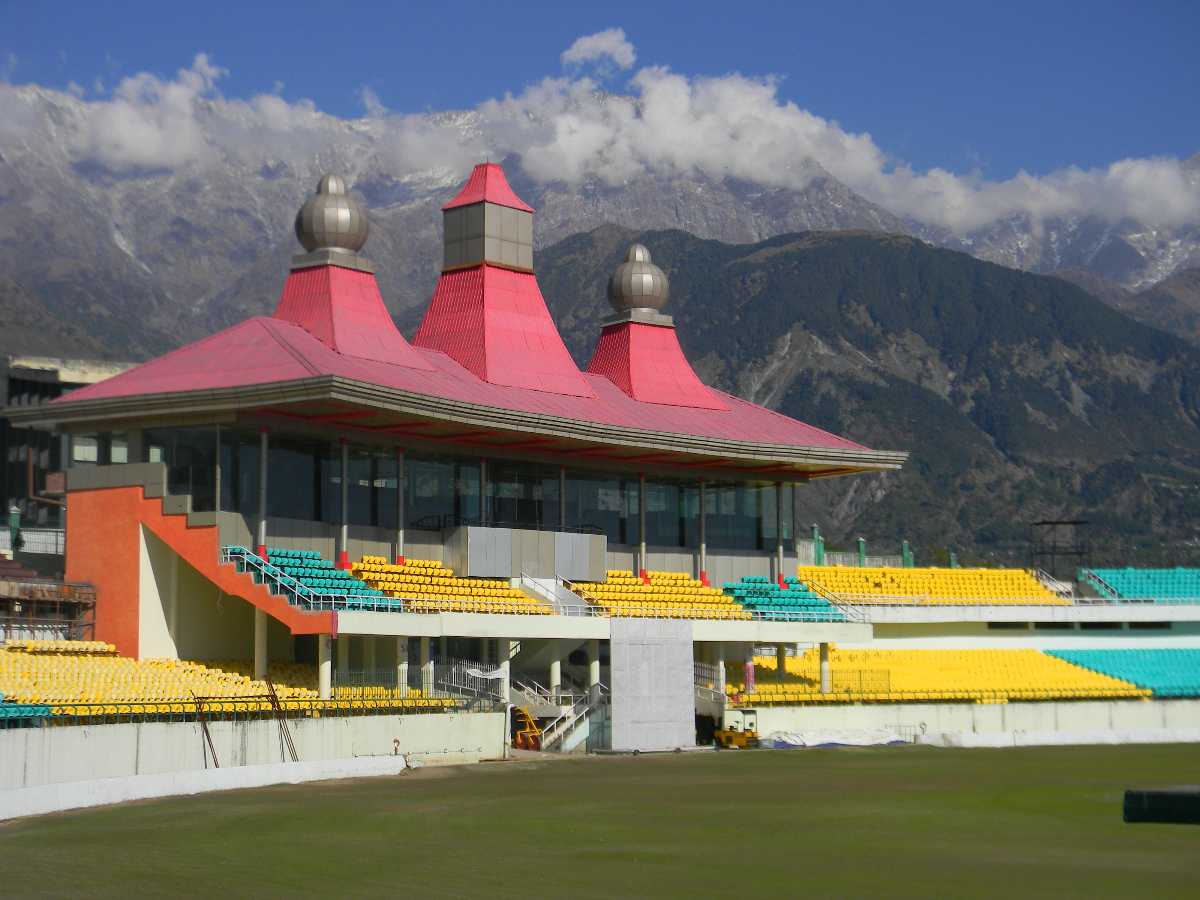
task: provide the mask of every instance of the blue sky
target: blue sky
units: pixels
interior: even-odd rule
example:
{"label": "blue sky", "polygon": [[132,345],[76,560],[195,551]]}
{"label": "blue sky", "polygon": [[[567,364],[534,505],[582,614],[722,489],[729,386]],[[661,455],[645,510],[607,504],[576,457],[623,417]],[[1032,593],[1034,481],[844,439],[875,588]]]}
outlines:
{"label": "blue sky", "polygon": [[941,166],[957,173],[977,170],[991,179],[1006,179],[1022,169],[1038,175],[1068,166],[1102,166],[1126,157],[1188,156],[1200,150],[1200,4],[1194,2],[1102,3],[789,3],[767,4],[628,3],[464,4],[286,3],[270,9],[247,3],[54,3],[0,5],[0,72],[11,81],[64,88],[73,81],[95,99],[126,76],[145,70],[168,78],[202,52],[228,72],[218,83],[224,97],[241,97],[276,90],[287,100],[312,99],[319,109],[344,117],[363,114],[362,87],[369,87],[389,110],[401,112],[464,108],[563,72],[559,55],[579,36],[619,26],[636,48],[637,68],[613,72],[606,85],[620,92],[635,69],[658,64],[689,76],[779,76],[779,96],[852,132],[869,132],[876,145],[919,170]]}

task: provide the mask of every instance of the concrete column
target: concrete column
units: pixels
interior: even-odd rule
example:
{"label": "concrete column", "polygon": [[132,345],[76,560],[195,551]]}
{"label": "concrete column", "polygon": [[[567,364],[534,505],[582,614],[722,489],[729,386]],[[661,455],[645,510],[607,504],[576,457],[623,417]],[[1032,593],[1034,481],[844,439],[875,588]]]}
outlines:
{"label": "concrete column", "polygon": [[511,669],[512,644],[510,640],[499,640],[499,667],[501,671],[500,690],[502,701],[507,704],[511,701],[511,681],[510,677]]}
{"label": "concrete column", "polygon": [[588,657],[588,685],[589,691],[594,697],[598,690],[601,678],[600,655],[600,643],[598,639],[589,639],[587,653]]}
{"label": "concrete column", "polygon": [[555,641],[555,654],[550,663],[549,672],[549,681],[548,686],[552,696],[557,697],[561,691],[562,683],[562,677],[561,673],[562,667],[561,652],[558,641]]}
{"label": "concrete column", "polygon": [[349,569],[348,536],[349,498],[348,494],[349,484],[349,444],[343,439],[340,443],[340,525],[338,537],[338,550],[336,566],[340,569]]}
{"label": "concrete column", "polygon": [[717,642],[712,645],[715,659],[714,660],[716,667],[718,688],[723,691],[727,680],[725,665],[725,648],[722,642]]}
{"label": "concrete column", "polygon": [[438,662],[444,663],[448,657],[448,638],[442,635],[438,640],[438,649],[437,658]]}
{"label": "concrete column", "polygon": [[[214,428],[215,436],[214,435],[215,444],[214,471],[214,510],[219,513],[221,509],[222,483],[221,450],[221,429],[219,425]],[[129,459],[132,461],[133,457],[129,455]]]}
{"label": "concrete column", "polygon": [[830,645],[826,641],[819,644],[820,666],[820,692],[826,694],[832,692],[832,676],[830,658]]}
{"label": "concrete column", "polygon": [[397,529],[395,557],[397,563],[402,564],[405,557],[406,493],[406,480],[405,457],[404,450],[397,450]]}
{"label": "concrete column", "polygon": [[268,618],[266,612],[256,607],[254,611],[254,657],[253,664],[254,678],[261,681],[267,676],[268,662]]}
{"label": "concrete column", "polygon": [[777,580],[784,578],[784,561],[783,494],[784,486],[782,482],[776,482],[776,491],[776,574]]}
{"label": "concrete column", "polygon": [[702,478],[699,483],[699,507],[698,511],[699,551],[699,567],[698,578],[706,584],[708,583],[707,570],[706,525],[706,481]]}
{"label": "concrete column", "polygon": [[267,428],[260,428],[259,490],[259,501],[256,548],[256,552],[262,559],[267,559],[267,517],[269,441]]}
{"label": "concrete column", "polygon": [[430,638],[422,636],[419,640],[419,662],[421,670],[421,689],[424,694],[428,695],[432,694],[434,683],[434,664],[431,658],[430,649]]}
{"label": "concrete column", "polygon": [[749,644],[746,648],[744,658],[744,682],[747,693],[756,693],[756,688],[755,680],[756,676],[754,662],[754,644]]}
{"label": "concrete column", "polygon": [[345,678],[348,674],[350,670],[350,644],[351,640],[348,635],[339,635],[337,639],[337,658],[336,662],[338,674],[340,678]]}
{"label": "concrete column", "polygon": [[645,494],[645,475],[640,473],[639,478],[638,500],[639,532],[639,548],[638,565],[639,573],[647,571],[646,528],[646,522],[645,513],[646,509]]}
{"label": "concrete column", "polygon": [[331,635],[321,633],[318,637],[318,681],[319,699],[331,699],[332,664],[331,660],[332,652],[332,644]]}
{"label": "concrete column", "polygon": [[776,681],[781,682],[785,681],[786,673],[787,649],[785,644],[776,644]]}
{"label": "concrete column", "polygon": [[566,521],[567,515],[566,476],[566,470],[565,466],[559,466],[559,526],[560,530],[564,530],[568,527]]}
{"label": "concrete column", "polygon": [[396,683],[399,690],[406,690],[408,686],[409,642],[407,636],[396,637]]}
{"label": "concrete column", "polygon": [[368,635],[362,638],[363,644],[363,663],[362,668],[369,672],[374,672],[377,666],[376,649],[376,637]]}

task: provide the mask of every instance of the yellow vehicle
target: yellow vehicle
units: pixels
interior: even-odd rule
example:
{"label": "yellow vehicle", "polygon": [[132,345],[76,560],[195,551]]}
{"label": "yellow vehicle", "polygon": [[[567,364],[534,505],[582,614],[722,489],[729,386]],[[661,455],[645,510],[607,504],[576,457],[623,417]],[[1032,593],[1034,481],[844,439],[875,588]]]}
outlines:
{"label": "yellow vehicle", "polygon": [[746,713],[739,722],[735,721],[729,727],[718,729],[714,732],[714,738],[718,747],[724,749],[742,749],[755,748],[759,746],[756,717],[755,713]]}

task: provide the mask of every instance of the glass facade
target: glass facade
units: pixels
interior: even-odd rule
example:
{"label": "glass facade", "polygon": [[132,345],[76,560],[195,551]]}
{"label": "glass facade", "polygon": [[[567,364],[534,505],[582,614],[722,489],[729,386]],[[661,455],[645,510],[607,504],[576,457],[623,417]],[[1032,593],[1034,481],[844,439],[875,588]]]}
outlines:
{"label": "glass facade", "polygon": [[560,500],[559,468],[496,460],[489,460],[487,470],[486,506],[488,524],[537,529],[555,529],[559,528]]}
{"label": "glass facade", "polygon": [[568,471],[566,482],[566,527],[602,533],[606,534],[610,543],[633,543],[637,541],[638,518],[638,480]]}
{"label": "glass facade", "polygon": [[406,526],[414,528],[432,528],[452,527],[457,524],[477,524],[480,520],[480,468],[478,460],[406,456],[405,463],[406,487]]}
{"label": "glass facade", "polygon": [[[491,525],[542,530],[582,530],[605,534],[612,544],[631,545],[640,542],[638,477],[568,470],[562,483],[559,466],[489,459],[483,494],[479,458],[405,455],[405,523],[408,528],[434,530],[484,522]],[[173,494],[191,494],[195,511],[219,509],[255,516],[258,510],[260,434],[227,427],[148,429],[142,433],[141,459],[168,465],[168,490]],[[342,451],[341,443],[290,438],[272,434],[269,441],[267,513],[269,517],[341,523]],[[776,484],[708,484],[706,536],[710,549],[773,551],[781,527],[785,543],[793,540],[793,490],[783,485],[781,522],[777,522]],[[351,446],[348,453],[348,524],[392,530],[399,525],[399,465],[395,451]],[[645,487],[646,544],[655,547],[696,548],[699,543],[699,487],[694,481],[647,480]],[[130,441],[124,433],[73,435],[69,453],[74,466],[128,462]],[[220,461],[220,498],[216,496],[216,463]]]}
{"label": "glass facade", "polygon": [[150,429],[143,432],[143,461],[166,463],[168,492],[175,495],[191,494],[193,511],[212,511],[216,509],[216,466],[218,450],[218,436],[216,427],[198,427],[194,428]]}

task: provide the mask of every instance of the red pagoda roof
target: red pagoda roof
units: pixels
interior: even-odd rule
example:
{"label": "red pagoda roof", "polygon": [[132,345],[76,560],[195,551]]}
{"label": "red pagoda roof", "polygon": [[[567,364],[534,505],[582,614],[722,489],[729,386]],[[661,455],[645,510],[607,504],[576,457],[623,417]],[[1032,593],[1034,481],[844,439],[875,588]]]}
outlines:
{"label": "red pagoda roof", "polygon": [[487,202],[531,213],[533,209],[522,201],[512,189],[501,166],[494,163],[485,163],[476,165],[467,182],[456,196],[441,208],[445,210],[482,202]]}

